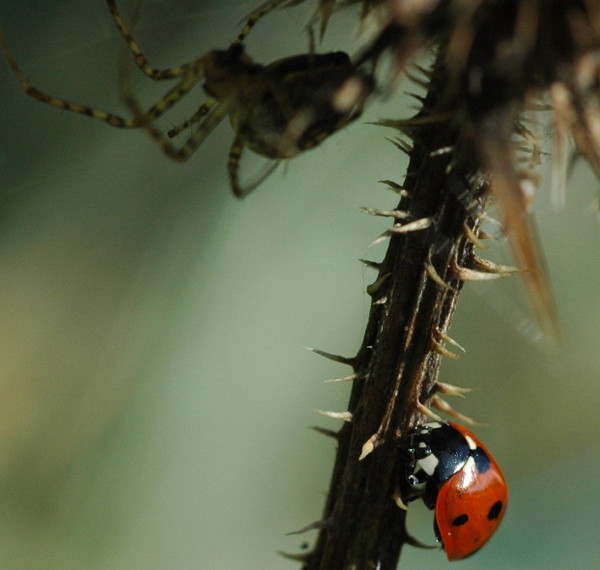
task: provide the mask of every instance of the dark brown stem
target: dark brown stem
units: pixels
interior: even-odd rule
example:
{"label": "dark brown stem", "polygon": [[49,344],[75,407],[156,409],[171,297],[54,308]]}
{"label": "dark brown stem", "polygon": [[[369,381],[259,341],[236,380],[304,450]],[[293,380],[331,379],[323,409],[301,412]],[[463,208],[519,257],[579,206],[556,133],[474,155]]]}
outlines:
{"label": "dark brown stem", "polygon": [[349,405],[352,421],[345,424],[338,435],[339,445],[329,493],[316,546],[305,558],[305,570],[391,570],[396,568],[402,546],[411,540],[405,529],[405,512],[394,503],[392,496],[398,487],[402,458],[398,451],[398,439],[419,420],[439,388],[437,381],[445,336],[452,319],[462,284],[461,268],[474,266],[473,244],[484,205],[485,185],[478,174],[479,168],[471,148],[460,138],[460,126],[450,118],[459,105],[446,97],[439,99],[440,87],[447,80],[440,55],[433,69],[431,82],[420,113],[412,120],[396,125],[413,140],[409,167],[398,209],[410,211],[410,219],[396,220],[401,226],[415,220],[424,220],[425,229],[392,235],[386,257],[379,267],[378,286],[371,289],[373,301],[363,343],[356,356],[348,360],[358,377],[354,383]]}

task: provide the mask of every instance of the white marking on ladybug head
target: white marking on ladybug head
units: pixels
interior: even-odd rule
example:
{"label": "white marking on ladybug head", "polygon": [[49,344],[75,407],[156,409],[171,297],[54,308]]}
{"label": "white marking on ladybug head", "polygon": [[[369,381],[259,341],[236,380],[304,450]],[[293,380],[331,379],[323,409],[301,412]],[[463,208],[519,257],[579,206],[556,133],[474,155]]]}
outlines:
{"label": "white marking on ladybug head", "polygon": [[432,476],[436,468],[439,463],[439,459],[432,453],[426,457],[419,459],[418,464],[421,469],[429,476]]}
{"label": "white marking on ladybug head", "polygon": [[470,450],[475,450],[477,449],[477,445],[474,441],[470,436],[465,434],[464,436],[466,440]]}

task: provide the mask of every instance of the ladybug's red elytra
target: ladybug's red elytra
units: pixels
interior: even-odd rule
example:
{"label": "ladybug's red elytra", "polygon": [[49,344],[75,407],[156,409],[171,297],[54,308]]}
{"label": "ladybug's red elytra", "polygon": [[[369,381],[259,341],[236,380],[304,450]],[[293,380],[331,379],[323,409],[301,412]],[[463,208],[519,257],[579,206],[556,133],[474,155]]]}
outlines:
{"label": "ladybug's red elytra", "polygon": [[421,497],[429,509],[435,509],[435,530],[437,538],[441,542],[449,560],[460,560],[473,554],[489,540],[498,527],[505,513],[508,499],[508,489],[503,473],[495,459],[479,439],[468,429],[455,423],[429,422],[417,426],[403,441],[402,450],[410,457],[402,487],[404,501],[410,501]]}

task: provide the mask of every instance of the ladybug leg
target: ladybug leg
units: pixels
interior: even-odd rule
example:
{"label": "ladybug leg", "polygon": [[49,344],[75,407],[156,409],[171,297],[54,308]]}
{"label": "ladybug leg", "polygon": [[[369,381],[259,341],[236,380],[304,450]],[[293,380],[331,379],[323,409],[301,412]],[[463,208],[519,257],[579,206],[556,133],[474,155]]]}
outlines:
{"label": "ladybug leg", "polygon": [[406,543],[414,547],[425,549],[438,549],[441,548],[437,545],[429,545],[422,542],[405,532],[405,543]]}

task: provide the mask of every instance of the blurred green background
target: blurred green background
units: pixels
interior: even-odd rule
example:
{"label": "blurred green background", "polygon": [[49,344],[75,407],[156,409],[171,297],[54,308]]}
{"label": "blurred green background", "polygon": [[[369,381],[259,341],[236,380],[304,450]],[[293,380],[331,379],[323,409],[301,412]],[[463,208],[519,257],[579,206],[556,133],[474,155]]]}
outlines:
{"label": "blurred green background", "polygon": [[[37,103],[20,91],[6,64],[0,62],[0,168],[2,188],[0,219],[0,567],[4,569],[237,569],[262,570],[298,567],[276,555],[277,550],[296,552],[314,535],[284,536],[320,517],[334,456],[333,442],[306,428],[338,425],[313,413],[312,408],[345,410],[350,386],[321,382],[349,371],[303,350],[306,345],[351,356],[360,344],[370,303],[364,289],[375,277],[357,258],[381,259],[385,245],[367,247],[388,223],[359,213],[359,206],[394,207],[397,198],[375,181],[402,178],[406,161],[386,139],[391,133],[365,123],[383,117],[408,116],[407,99],[396,92],[368,109],[364,120],[337,134],[316,150],[291,161],[242,203],[230,196],[225,161],[233,133],[225,121],[190,162],[182,166],[166,160],[143,132],[126,132]],[[455,406],[489,425],[476,430],[503,466],[511,486],[511,504],[503,526],[490,544],[461,568],[597,568],[600,515],[598,420],[600,349],[598,182],[581,166],[570,180],[566,209],[554,212],[545,188],[537,195],[536,216],[561,316],[563,343],[554,349],[536,334],[519,280],[466,285],[451,334],[468,350],[459,361],[444,361],[441,380],[478,389]],[[10,45],[25,73],[36,86],[54,95],[121,113],[118,74],[123,48],[103,1],[3,2],[0,14]],[[142,1],[135,32],[153,63],[166,68],[232,42],[255,2]],[[259,24],[247,42],[249,52],[261,63],[308,50],[304,27],[314,8],[312,2],[273,14]],[[357,51],[355,11],[338,17],[320,49]],[[406,548],[401,568],[446,568],[443,553]],[[409,516],[409,527],[422,541],[432,543],[432,514],[415,505]],[[136,89],[151,102],[161,90],[136,74]],[[499,241],[488,255],[498,262],[510,261],[506,244]],[[174,111],[172,122],[182,120],[200,99]],[[249,156],[242,166],[248,177],[262,162]]]}

